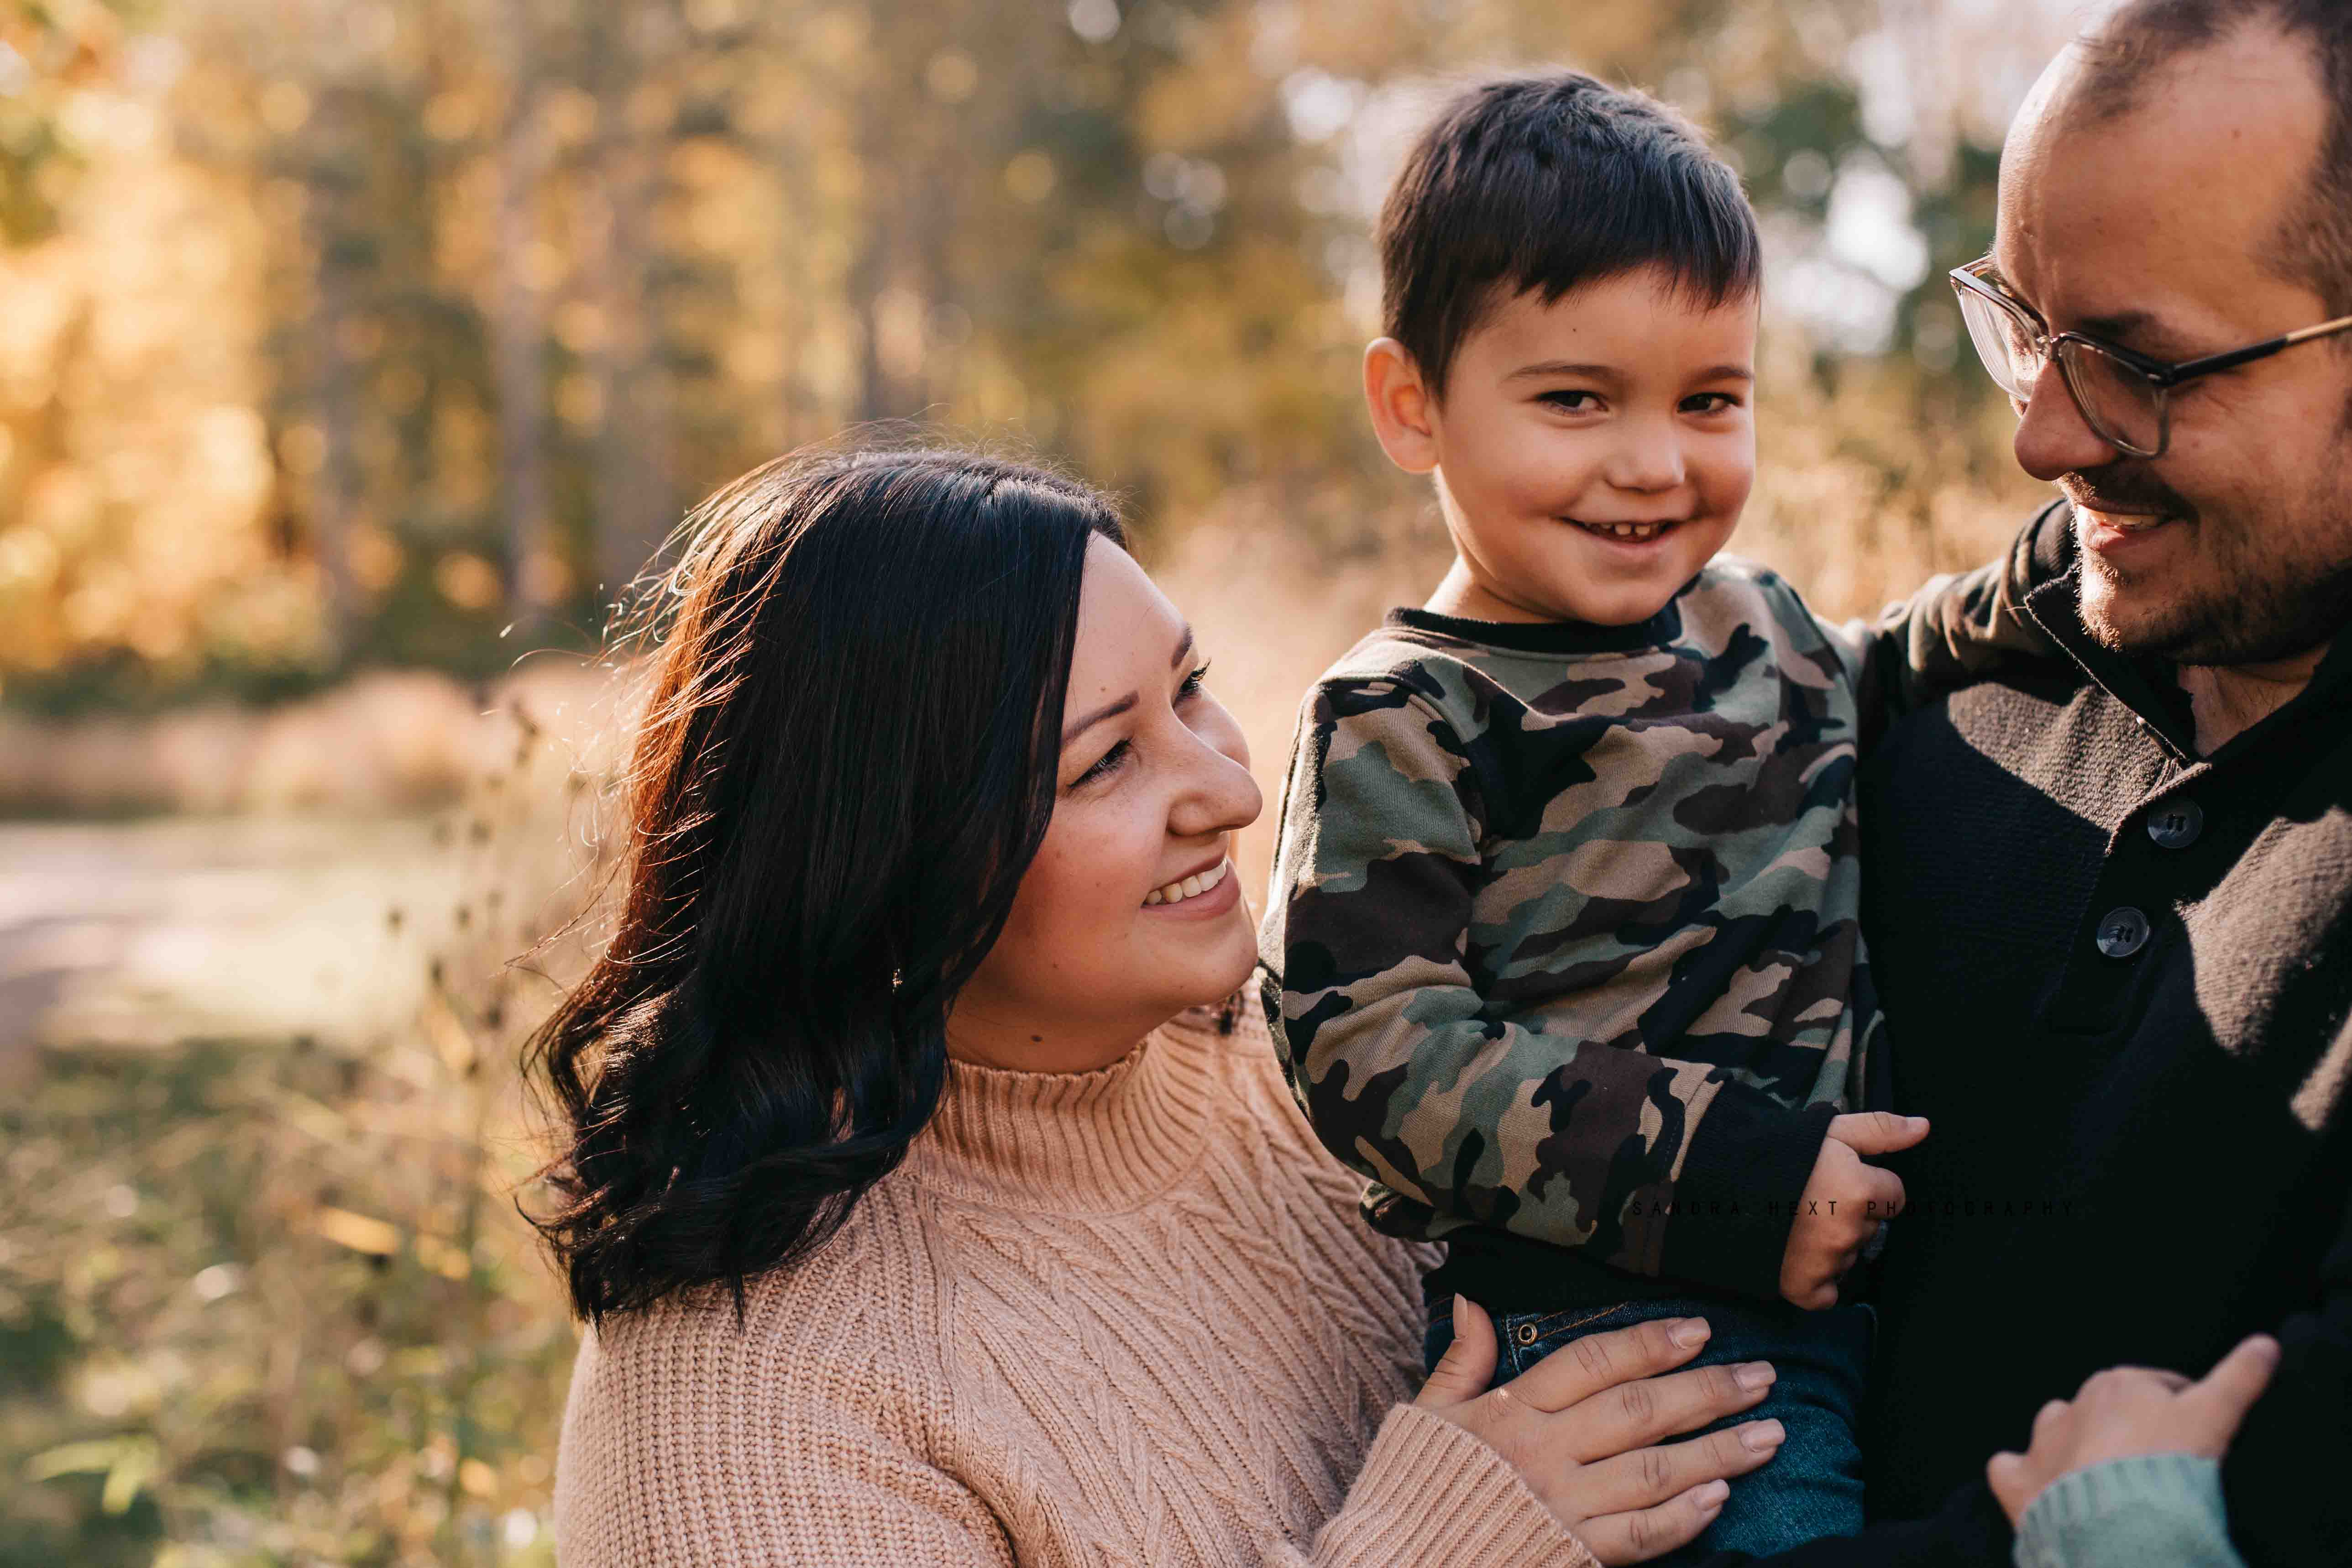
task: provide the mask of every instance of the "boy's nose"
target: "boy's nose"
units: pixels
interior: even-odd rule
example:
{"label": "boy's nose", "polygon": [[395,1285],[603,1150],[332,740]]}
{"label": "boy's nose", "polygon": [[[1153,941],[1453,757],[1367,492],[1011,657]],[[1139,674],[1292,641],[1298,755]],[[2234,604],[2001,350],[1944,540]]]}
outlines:
{"label": "boy's nose", "polygon": [[1680,444],[1669,430],[1628,431],[1628,439],[1617,449],[1604,473],[1612,487],[1630,491],[1649,492],[1674,489],[1684,483],[1685,473]]}

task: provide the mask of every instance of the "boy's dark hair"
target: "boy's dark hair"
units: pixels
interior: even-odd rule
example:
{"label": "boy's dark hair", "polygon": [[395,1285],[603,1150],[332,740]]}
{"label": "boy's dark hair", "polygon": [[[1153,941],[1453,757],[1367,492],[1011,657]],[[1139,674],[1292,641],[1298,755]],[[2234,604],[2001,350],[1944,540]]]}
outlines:
{"label": "boy's dark hair", "polygon": [[1611,87],[1581,72],[1562,72],[1483,81],[1456,97],[1419,138],[1384,202],[1378,230],[1383,276],[1383,330],[1410,353],[1433,394],[1441,396],[1452,357],[1491,304],[1533,289],[1549,304],[1577,286],[1650,265],[1661,266],[1685,294],[1711,307],[1754,294],[1760,286],[1760,246],[1755,217],[1737,175],[1683,116],[1644,94]]}

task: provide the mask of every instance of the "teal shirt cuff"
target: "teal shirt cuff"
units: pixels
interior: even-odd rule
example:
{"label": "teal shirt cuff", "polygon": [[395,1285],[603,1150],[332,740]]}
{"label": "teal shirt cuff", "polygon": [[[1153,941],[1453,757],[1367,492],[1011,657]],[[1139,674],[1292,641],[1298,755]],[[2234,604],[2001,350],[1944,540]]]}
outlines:
{"label": "teal shirt cuff", "polygon": [[2177,1452],[2117,1458],[2066,1474],[2035,1497],[2021,1519],[2012,1554],[2017,1568],[2246,1568],[2230,1542],[2217,1460]]}

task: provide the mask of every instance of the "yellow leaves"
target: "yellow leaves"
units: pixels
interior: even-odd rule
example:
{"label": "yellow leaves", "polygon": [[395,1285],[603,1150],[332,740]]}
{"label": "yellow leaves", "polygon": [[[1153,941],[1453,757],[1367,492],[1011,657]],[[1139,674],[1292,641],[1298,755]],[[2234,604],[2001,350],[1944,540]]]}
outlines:
{"label": "yellow leaves", "polygon": [[161,1470],[161,1451],[153,1439],[143,1435],[68,1443],[36,1455],[26,1465],[26,1473],[33,1480],[47,1480],[75,1474],[100,1474],[105,1477],[101,1491],[101,1507],[108,1515],[122,1515]]}
{"label": "yellow leaves", "polygon": [[1057,173],[1051,156],[1040,149],[1029,148],[1018,153],[1007,163],[1003,174],[1004,189],[1016,200],[1030,205],[1041,204],[1052,194],[1057,181]]}
{"label": "yellow leaves", "polygon": [[46,532],[37,528],[24,525],[0,533],[0,594],[11,591],[39,592],[55,579],[59,564],[59,552]]}
{"label": "yellow leaves", "polygon": [[462,1079],[469,1074],[480,1057],[471,1035],[444,996],[436,991],[428,995],[423,1008],[423,1026],[444,1066],[454,1075]]}
{"label": "yellow leaves", "polygon": [[980,68],[971,56],[960,49],[947,47],[931,57],[925,68],[925,83],[931,96],[941,103],[952,105],[963,103],[974,95],[981,82]]}
{"label": "yellow leaves", "polygon": [[[321,1205],[311,1215],[312,1232],[356,1252],[373,1257],[394,1258],[402,1251],[402,1229],[385,1221],[331,1205]],[[465,1280],[471,1272],[471,1262],[464,1249],[422,1231],[414,1234],[412,1249],[420,1265],[435,1274],[454,1280]]]}
{"label": "yellow leaves", "polygon": [[463,90],[452,89],[436,93],[426,103],[423,117],[423,124],[427,135],[438,142],[450,143],[463,142],[476,132],[480,122],[479,107],[473,95]]}
{"label": "yellow leaves", "polygon": [[419,1262],[431,1272],[451,1280],[464,1281],[471,1272],[471,1262],[463,1249],[432,1236],[420,1233],[415,1237],[415,1250]]}
{"label": "yellow leaves", "polygon": [[482,556],[466,551],[453,551],[444,554],[435,566],[434,582],[442,596],[459,608],[478,613],[499,603],[504,589],[497,568]]}
{"label": "yellow leaves", "polygon": [[262,122],[271,132],[287,137],[300,130],[309,120],[311,110],[311,97],[299,83],[288,79],[279,79],[268,83],[260,94],[257,106]]}
{"label": "yellow leaves", "polygon": [[350,1249],[370,1255],[390,1257],[399,1253],[400,1231],[386,1222],[332,1206],[320,1206],[311,1218],[314,1232]]}
{"label": "yellow leaves", "polygon": [[303,421],[292,425],[280,434],[278,445],[279,457],[288,472],[299,477],[314,475],[323,468],[329,453],[328,437],[317,423]]}
{"label": "yellow leaves", "polygon": [[346,554],[352,578],[359,586],[371,593],[381,593],[397,579],[404,561],[404,553],[397,541],[385,530],[365,523],[353,526],[346,543]]}

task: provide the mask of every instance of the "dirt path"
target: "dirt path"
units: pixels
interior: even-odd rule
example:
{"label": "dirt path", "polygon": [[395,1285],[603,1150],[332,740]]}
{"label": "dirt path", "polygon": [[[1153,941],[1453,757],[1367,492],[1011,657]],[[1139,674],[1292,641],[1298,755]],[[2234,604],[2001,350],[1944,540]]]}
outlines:
{"label": "dirt path", "polygon": [[376,1021],[407,1017],[423,992],[425,952],[447,935],[458,895],[459,871],[424,820],[275,817],[171,818],[122,823],[0,823],[0,1083],[40,1045],[152,1046],[195,1034],[357,1037]]}

